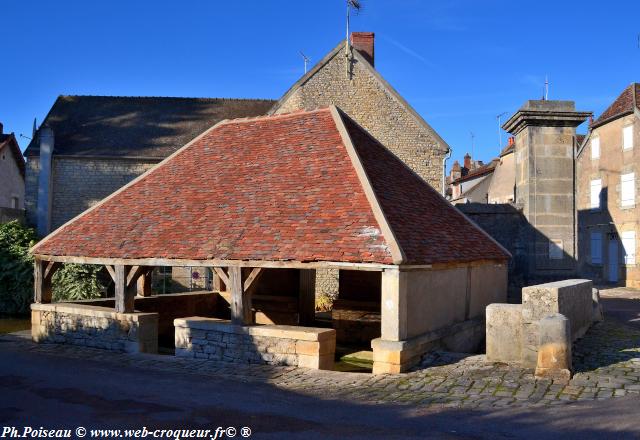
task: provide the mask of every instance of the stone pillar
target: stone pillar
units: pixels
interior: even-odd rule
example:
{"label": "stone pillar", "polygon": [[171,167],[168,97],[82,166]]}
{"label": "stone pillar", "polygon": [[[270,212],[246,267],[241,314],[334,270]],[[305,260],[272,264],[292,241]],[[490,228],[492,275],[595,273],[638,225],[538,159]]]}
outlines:
{"label": "stone pillar", "polygon": [[54,134],[52,129],[47,126],[43,126],[39,131],[38,135],[39,139],[39,160],[40,168],[38,176],[37,206],[36,211],[36,217],[37,223],[36,227],[38,235],[42,237],[46,236],[50,232],[51,224],[51,204],[52,196],[51,192],[52,170],[52,155],[54,147]]}
{"label": "stone pillar", "polygon": [[535,373],[536,377],[547,377],[564,380],[568,381],[571,377],[571,367],[572,363],[571,348],[571,333],[569,320],[563,314],[553,314],[544,318],[539,321],[539,342],[537,363]]}
{"label": "stone pillar", "polygon": [[300,269],[299,296],[299,324],[305,326],[312,326],[315,321],[315,297],[316,275],[316,271],[313,269]]}
{"label": "stone pillar", "polygon": [[516,203],[522,207],[524,215],[532,227],[530,231],[530,246],[527,251],[529,274],[535,276],[569,276],[576,271],[576,230],[574,210],[575,202],[575,187],[574,168],[576,127],[586,120],[591,112],[577,112],[573,101],[563,101],[533,100],[528,102],[503,125],[504,129],[515,136],[516,188]]}
{"label": "stone pillar", "polygon": [[491,304],[486,307],[486,357],[488,362],[520,362],[522,358],[522,304],[499,304]]}
{"label": "stone pillar", "polygon": [[416,360],[414,350],[407,345],[406,340],[408,336],[407,315],[408,288],[407,283],[407,274],[397,269],[385,269],[382,273],[381,290],[381,338],[372,340],[371,344],[374,361],[373,374],[398,373],[403,372],[414,365]]}

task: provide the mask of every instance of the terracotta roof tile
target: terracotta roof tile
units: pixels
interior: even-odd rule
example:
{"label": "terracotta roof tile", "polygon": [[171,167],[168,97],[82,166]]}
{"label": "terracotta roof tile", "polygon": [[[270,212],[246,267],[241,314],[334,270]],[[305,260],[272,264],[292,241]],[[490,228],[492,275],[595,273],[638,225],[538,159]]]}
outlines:
{"label": "terracotta roof tile", "polygon": [[[390,237],[385,237],[353,164],[330,109],[221,123],[121,190],[51,234],[33,249],[34,254],[118,258],[150,258],[294,261],[330,261],[393,264]],[[483,258],[509,258],[501,249],[391,153],[351,120],[342,115],[360,161],[390,226],[409,263],[466,261]]]}
{"label": "terracotta roof tile", "polygon": [[592,127],[596,127],[602,125],[611,120],[634,111],[634,107],[637,106],[640,101],[640,84],[636,83],[633,83],[628,86],[608,108],[593,122]]}

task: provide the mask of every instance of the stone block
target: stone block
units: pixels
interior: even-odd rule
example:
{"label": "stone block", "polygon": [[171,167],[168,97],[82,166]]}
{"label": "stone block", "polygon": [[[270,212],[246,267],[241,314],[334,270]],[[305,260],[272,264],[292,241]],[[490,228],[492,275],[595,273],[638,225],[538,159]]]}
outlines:
{"label": "stone block", "polygon": [[516,304],[492,304],[486,307],[486,352],[487,360],[491,362],[520,362],[522,357],[522,305]]}
{"label": "stone block", "polygon": [[600,322],[604,320],[604,316],[602,306],[600,299],[599,290],[593,287],[592,292],[592,318],[593,322]]}
{"label": "stone block", "polygon": [[564,380],[568,381],[571,376],[571,367],[572,363],[571,352],[571,333],[569,320],[561,314],[552,314],[540,320],[539,325],[539,342],[537,362],[535,373],[536,377],[545,377]]}
{"label": "stone block", "polygon": [[334,355],[316,355],[318,356],[302,355],[302,354],[297,356],[297,366],[305,368],[317,369],[322,370],[329,370],[333,369],[334,363]]}

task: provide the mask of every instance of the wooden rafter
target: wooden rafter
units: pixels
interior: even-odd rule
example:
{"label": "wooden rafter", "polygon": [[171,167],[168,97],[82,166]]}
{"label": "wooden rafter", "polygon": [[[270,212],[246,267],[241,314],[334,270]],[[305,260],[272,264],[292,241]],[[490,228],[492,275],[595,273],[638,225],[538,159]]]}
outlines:
{"label": "wooden rafter", "polygon": [[213,267],[213,268],[216,273],[221,279],[226,286],[230,286],[229,277],[224,271],[221,267]]}
{"label": "wooden rafter", "polygon": [[262,268],[253,268],[251,272],[244,282],[244,288],[245,292],[249,290],[253,283],[261,276],[263,272]]}

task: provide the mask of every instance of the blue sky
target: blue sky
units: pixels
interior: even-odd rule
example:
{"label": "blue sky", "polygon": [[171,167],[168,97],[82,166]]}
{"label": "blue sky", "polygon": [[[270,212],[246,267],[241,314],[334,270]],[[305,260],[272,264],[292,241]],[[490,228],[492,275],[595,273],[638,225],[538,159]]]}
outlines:
{"label": "blue sky", "polygon": [[[299,1],[259,0],[232,1],[88,0],[1,0],[0,48],[3,61],[0,76],[0,120],[7,131],[30,136],[34,116],[41,122],[58,94],[68,94],[278,98],[304,73],[300,49],[316,62],[345,36],[344,0]],[[364,0],[364,10],[352,19],[352,30],[376,32],[376,68],[453,148],[455,160],[471,150],[471,132],[475,133],[475,158],[489,160],[499,152],[496,116],[504,111],[510,115],[528,99],[540,99],[546,74],[550,82],[549,99],[574,99],[579,110],[593,110],[597,116],[629,83],[640,80],[640,49],[638,45],[640,2],[636,0],[602,2],[588,1],[470,1]],[[23,149],[29,141],[20,139]]]}

